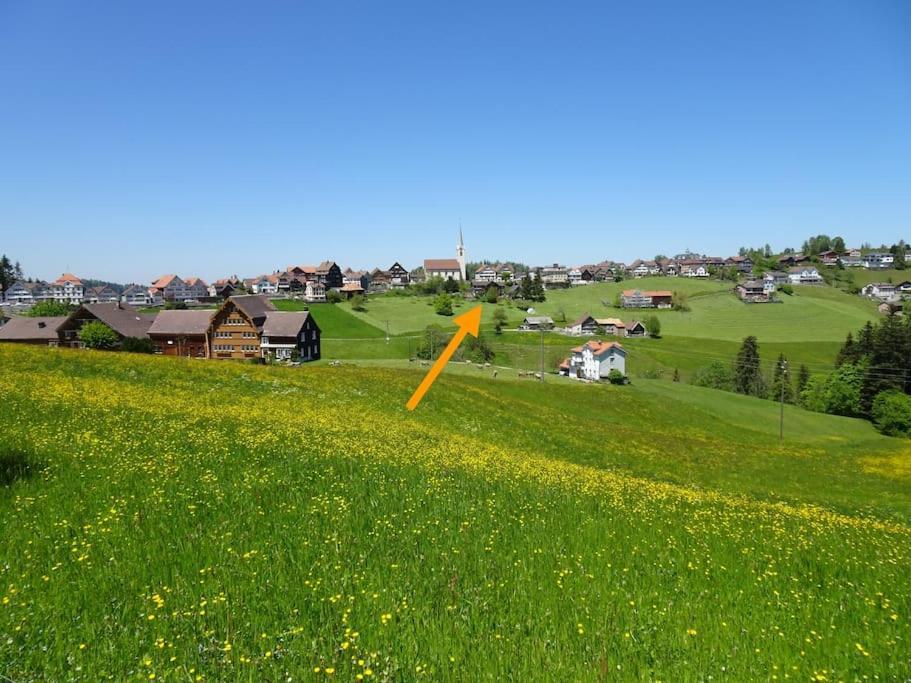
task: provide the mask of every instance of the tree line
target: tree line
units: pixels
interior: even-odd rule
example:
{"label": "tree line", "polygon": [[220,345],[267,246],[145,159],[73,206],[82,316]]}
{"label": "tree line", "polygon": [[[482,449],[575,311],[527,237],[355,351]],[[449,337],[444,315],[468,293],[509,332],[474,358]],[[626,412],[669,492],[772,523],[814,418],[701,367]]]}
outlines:
{"label": "tree line", "polygon": [[697,372],[693,379],[694,384],[797,405],[809,410],[836,415],[869,419],[881,431],[890,435],[911,436],[911,320],[890,315],[875,324],[868,322],[857,334],[849,333],[837,356],[833,372],[812,376],[806,365],[800,365],[795,376],[785,355],[780,353],[769,378],[763,372],[758,341],[752,336],[744,339],[735,359],[729,364],[715,362]]}

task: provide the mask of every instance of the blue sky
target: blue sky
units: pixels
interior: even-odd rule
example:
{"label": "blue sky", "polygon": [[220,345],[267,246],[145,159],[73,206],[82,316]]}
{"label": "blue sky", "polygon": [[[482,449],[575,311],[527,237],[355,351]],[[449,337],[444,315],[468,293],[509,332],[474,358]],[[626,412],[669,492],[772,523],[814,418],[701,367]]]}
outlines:
{"label": "blue sky", "polygon": [[850,244],[911,238],[911,2],[887,1],[570,3],[54,2],[6,0],[0,8],[0,250],[20,260],[30,275],[48,278],[67,270],[88,277],[141,282],[163,273],[247,276],[328,258],[356,267],[417,266],[424,257],[451,257],[461,219],[469,257],[577,264],[694,249],[726,256],[743,244],[797,246],[811,233],[843,234]]}

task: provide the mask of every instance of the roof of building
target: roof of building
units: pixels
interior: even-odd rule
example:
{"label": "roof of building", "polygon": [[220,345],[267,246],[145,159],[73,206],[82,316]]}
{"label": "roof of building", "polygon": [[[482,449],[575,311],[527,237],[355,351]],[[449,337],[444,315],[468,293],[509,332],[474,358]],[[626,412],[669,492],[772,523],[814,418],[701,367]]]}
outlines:
{"label": "roof of building", "polygon": [[636,320],[630,320],[626,325],[626,329],[631,329],[638,326],[639,327],[645,327],[644,323],[640,321]]}
{"label": "roof of building", "polygon": [[322,262],[317,268],[317,272],[326,273],[331,267],[336,265],[336,262],[327,260]]}
{"label": "roof of building", "polygon": [[296,337],[300,332],[309,317],[309,311],[288,312],[271,311],[266,314],[266,318],[263,326],[262,335],[272,337]]}
{"label": "roof of building", "polygon": [[600,356],[610,352],[614,349],[617,349],[623,351],[622,345],[617,342],[610,341],[606,342],[590,341],[585,346],[589,348],[595,356]]}
{"label": "roof of building", "polygon": [[124,295],[131,295],[137,293],[143,293],[148,294],[148,288],[142,285],[134,284],[126,288],[122,293]]}
{"label": "roof of building", "polygon": [[570,325],[572,327],[584,324],[587,320],[595,320],[589,313],[584,313],[575,321]]}
{"label": "roof of building", "polygon": [[148,331],[149,335],[155,334],[166,335],[204,335],[208,330],[213,313],[211,310],[163,310],[158,313]]}
{"label": "roof of building", "polygon": [[55,280],[54,284],[62,285],[68,282],[78,285],[82,285],[83,284],[80,279],[76,276],[70,273],[65,273]]}
{"label": "roof of building", "polygon": [[805,266],[795,266],[788,269],[788,273],[799,273],[805,271],[812,270],[816,270],[815,266],[807,265]]}
{"label": "roof of building", "polygon": [[267,296],[259,295],[239,295],[230,297],[228,300],[233,303],[245,314],[252,319],[265,318],[268,313],[277,310]]}
{"label": "roof of building", "polygon": [[457,259],[424,259],[424,271],[461,271],[461,265]]}
{"label": "roof of building", "polygon": [[653,290],[649,291],[633,290],[624,290],[621,296],[627,297],[636,296],[661,297],[672,297],[674,292],[667,290]]}
{"label": "roof of building", "polygon": [[553,324],[552,318],[548,316],[527,316],[524,320],[524,322],[532,324]]}
{"label": "roof of building", "polygon": [[317,267],[313,265],[289,265],[286,270],[290,273],[291,271],[298,270],[304,273],[315,274],[317,269]]}
{"label": "roof of building", "polygon": [[359,283],[355,282],[344,283],[340,290],[340,291],[345,292],[361,292],[365,290]]}
{"label": "roof of building", "polygon": [[625,327],[625,323],[621,320],[617,318],[596,318],[595,320],[598,325],[604,326]]}
{"label": "roof of building", "polygon": [[[83,304],[81,307],[123,337],[132,337],[141,338],[146,336],[155,316],[140,313],[134,308],[114,302],[110,303]],[[69,317],[77,316],[80,308]]]}
{"label": "roof of building", "polygon": [[187,285],[192,287],[198,285],[204,287],[208,286],[206,282],[198,277],[192,276],[185,279],[184,281]]}
{"label": "roof of building", "polygon": [[739,285],[745,288],[762,288],[765,286],[763,281],[752,279],[754,280],[748,280]]}
{"label": "roof of building", "polygon": [[559,368],[564,369],[568,369],[570,364],[569,362],[569,358],[566,358],[562,360],[563,361],[559,364]]}
{"label": "roof of building", "polygon": [[175,274],[167,274],[169,275],[164,275],[155,280],[152,284],[152,288],[162,289],[166,287],[171,284],[175,280],[180,278]]}
{"label": "roof of building", "polygon": [[0,341],[50,341],[58,339],[57,328],[66,320],[66,316],[54,317],[33,317],[13,316],[0,329]]}
{"label": "roof of building", "polygon": [[97,285],[99,286],[90,287],[85,290],[86,296],[97,295],[107,292],[113,294],[117,293],[110,287],[106,285]]}

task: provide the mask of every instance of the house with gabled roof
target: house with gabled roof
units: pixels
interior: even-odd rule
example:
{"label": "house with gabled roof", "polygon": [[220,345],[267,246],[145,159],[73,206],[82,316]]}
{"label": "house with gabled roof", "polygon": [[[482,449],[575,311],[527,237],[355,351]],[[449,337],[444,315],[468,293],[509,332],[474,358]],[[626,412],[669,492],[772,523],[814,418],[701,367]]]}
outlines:
{"label": "house with gabled roof", "polygon": [[378,293],[387,291],[392,285],[389,273],[379,268],[375,268],[370,274],[370,281],[368,287],[368,291],[372,293]]}
{"label": "house with gabled roof", "polygon": [[210,357],[217,359],[260,359],[270,357],[281,360],[289,360],[297,356],[301,360],[317,360],[320,356],[320,330],[308,312],[294,312],[278,311],[266,295],[242,295],[229,297],[213,315],[210,327]]}
{"label": "house with gabled roof", "polygon": [[595,319],[598,326],[608,335],[620,337],[626,336],[626,325],[621,319],[610,317],[608,318],[597,318]]}
{"label": "house with gabled roof", "polygon": [[153,292],[149,287],[134,284],[125,288],[121,294],[120,301],[129,306],[138,307],[159,306],[163,304],[163,299],[158,291]]}
{"label": "house with gabled roof", "polygon": [[349,267],[343,273],[343,285],[352,283],[357,284],[366,290],[369,286],[371,278],[369,272],[365,270],[354,270]]}
{"label": "house with gabled roof", "polygon": [[0,343],[14,343],[49,346],[57,346],[59,339],[57,329],[65,321],[67,317],[36,317],[14,316],[0,327]]}
{"label": "house with gabled roof", "polygon": [[[410,284],[411,280],[410,273],[398,262],[394,262],[387,271],[386,271],[389,277],[391,286],[394,288],[403,288]],[[361,283],[365,288],[369,285],[369,281],[367,284]]]}
{"label": "house with gabled roof", "polygon": [[50,286],[48,283],[40,280],[32,282],[24,280],[17,280],[3,293],[5,301],[13,305],[29,306],[44,301],[51,299]]}
{"label": "house with gabled roof", "polygon": [[117,302],[121,299],[116,291],[109,286],[105,285],[97,285],[99,286],[90,287],[85,290],[85,299],[86,303],[106,303]]}
{"label": "house with gabled roof", "polygon": [[163,355],[196,358],[208,358],[209,354],[208,332],[214,312],[210,310],[163,310],[158,313],[149,329],[148,334],[156,348],[156,352]]}
{"label": "house with gabled roof", "polygon": [[594,381],[608,378],[611,372],[615,370],[625,375],[625,366],[626,352],[620,343],[612,341],[606,342],[592,340],[580,346],[571,349],[571,355],[560,367],[566,369],[568,376],[579,379]]}
{"label": "house with gabled roof", "polygon": [[585,335],[596,334],[598,331],[598,324],[594,318],[590,314],[585,313],[567,327],[566,330],[569,334],[578,335]]}
{"label": "house with gabled roof", "polygon": [[518,329],[528,331],[552,330],[554,326],[554,322],[550,316],[526,316]]}
{"label": "house with gabled roof", "polygon": [[621,305],[625,308],[671,308],[673,304],[673,292],[666,290],[654,290],[650,291],[634,290],[624,290],[621,294]]}
{"label": "house with gabled roof", "polygon": [[338,291],[341,296],[349,300],[355,296],[365,294],[365,289],[358,283],[352,282],[343,285]]}
{"label": "house with gabled roof", "polygon": [[630,337],[648,337],[648,332],[646,326],[640,321],[634,320],[626,323],[626,329],[625,336]]}
{"label": "house with gabled roof", "polygon": [[199,277],[192,276],[186,278],[184,281],[186,290],[187,300],[199,300],[208,296],[208,284]]}
{"label": "house with gabled roof", "polygon": [[64,273],[49,286],[49,298],[60,303],[77,304],[81,303],[84,299],[85,295],[85,289],[81,279],[70,273]]}
{"label": "house with gabled roof", "polygon": [[788,270],[788,277],[791,284],[819,284],[823,282],[823,279],[815,266],[809,265],[790,267]]}
{"label": "house with gabled roof", "polygon": [[877,283],[871,283],[865,286],[860,290],[863,296],[885,302],[895,300],[899,298],[899,289],[895,284],[879,282]]}
{"label": "house with gabled roof", "polygon": [[103,323],[117,335],[119,342],[127,338],[146,339],[155,316],[141,313],[134,308],[117,303],[106,303],[82,304],[65,319],[58,328],[59,345],[81,348],[82,344],[79,338],[79,332],[86,323],[95,321]]}
{"label": "house with gabled roof", "polygon": [[327,260],[322,262],[316,269],[316,275],[315,279],[327,289],[338,289],[342,287],[343,283],[343,278],[341,270],[336,262]]}
{"label": "house with gabled roof", "polygon": [[191,298],[187,293],[185,282],[175,274],[169,274],[161,276],[152,282],[150,289],[154,296],[160,297],[163,301],[177,302],[184,301]]}
{"label": "house with gabled roof", "polygon": [[743,255],[738,255],[725,259],[725,265],[735,269],[739,272],[748,273],[752,271],[754,265],[753,261],[749,256]]}

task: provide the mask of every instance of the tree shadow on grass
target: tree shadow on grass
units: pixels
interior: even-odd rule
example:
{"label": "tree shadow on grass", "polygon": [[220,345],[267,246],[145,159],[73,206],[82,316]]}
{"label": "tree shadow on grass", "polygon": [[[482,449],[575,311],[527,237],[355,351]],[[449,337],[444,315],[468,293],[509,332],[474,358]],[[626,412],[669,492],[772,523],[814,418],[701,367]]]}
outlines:
{"label": "tree shadow on grass", "polygon": [[8,487],[18,481],[34,477],[45,467],[44,463],[38,462],[27,454],[16,450],[0,450],[0,487]]}

